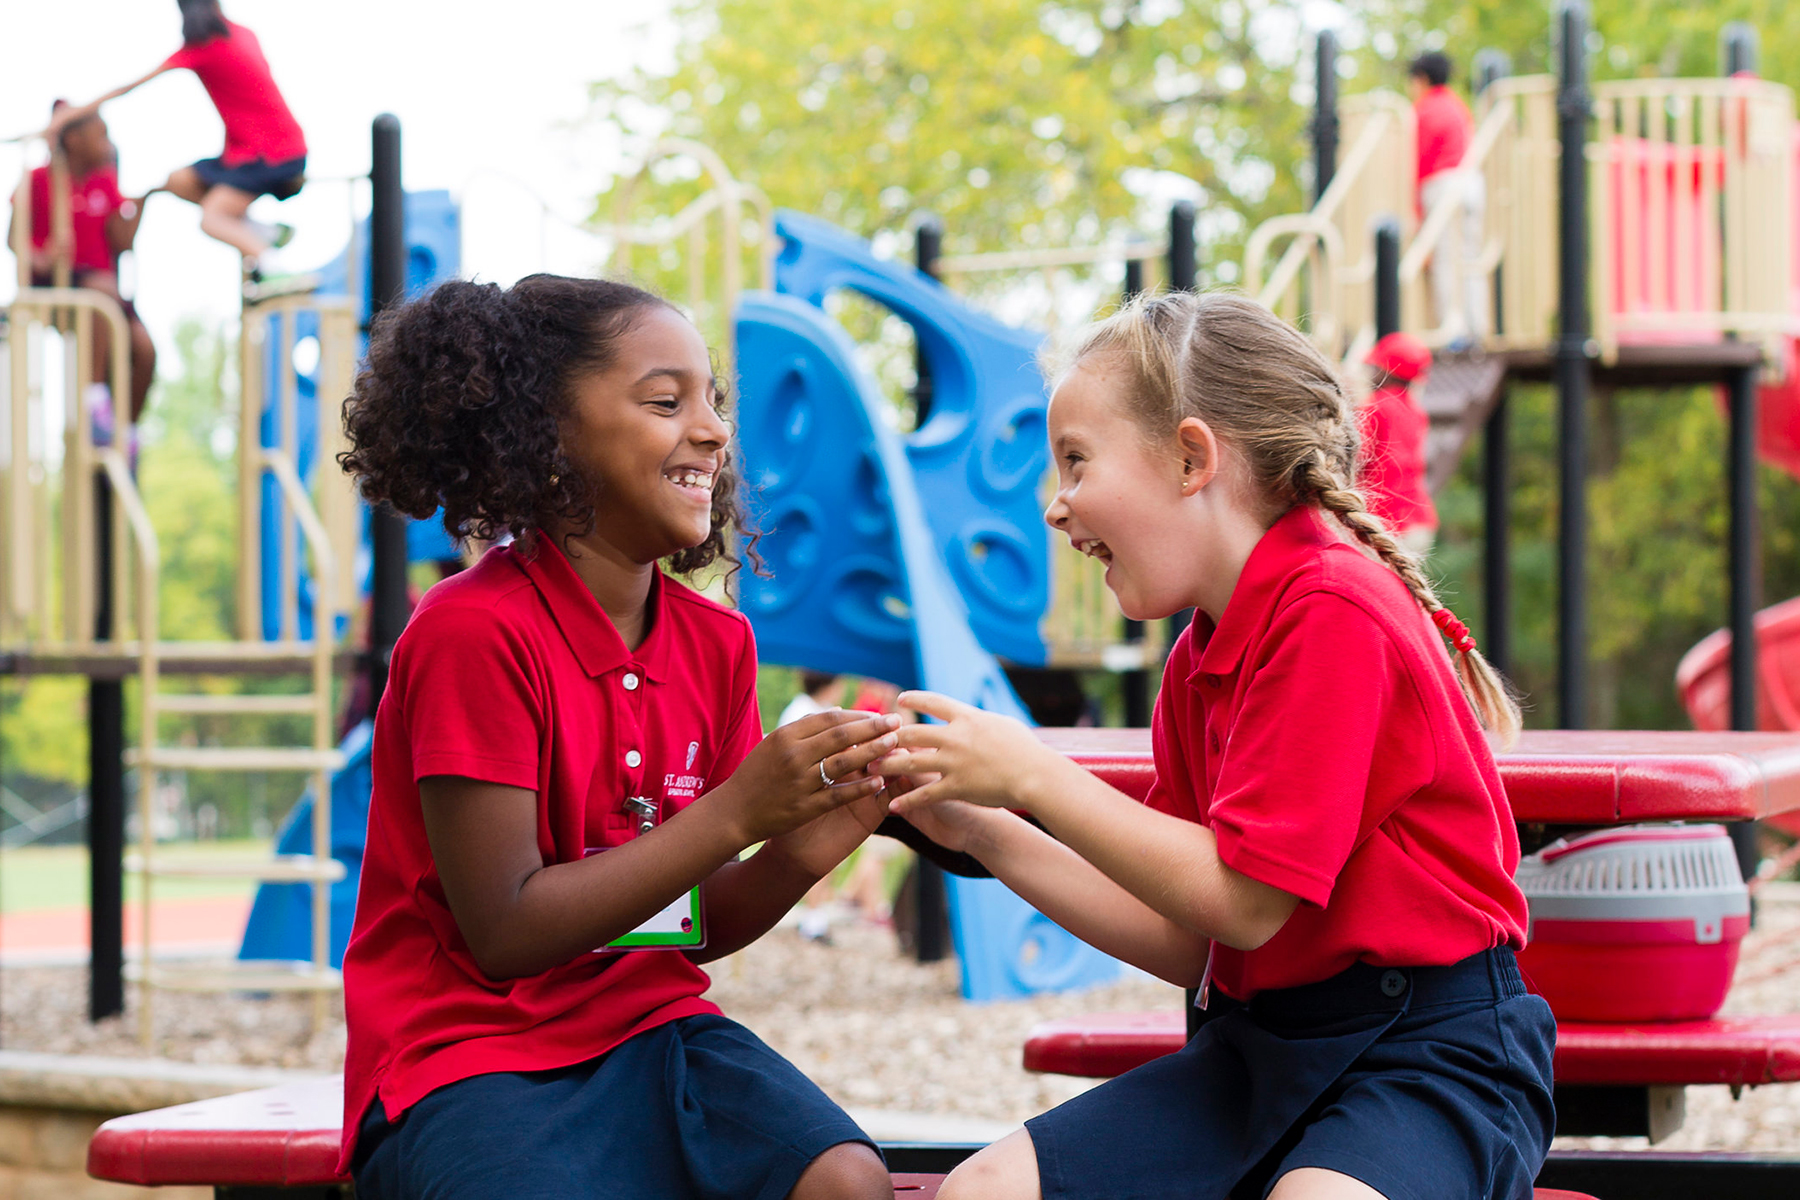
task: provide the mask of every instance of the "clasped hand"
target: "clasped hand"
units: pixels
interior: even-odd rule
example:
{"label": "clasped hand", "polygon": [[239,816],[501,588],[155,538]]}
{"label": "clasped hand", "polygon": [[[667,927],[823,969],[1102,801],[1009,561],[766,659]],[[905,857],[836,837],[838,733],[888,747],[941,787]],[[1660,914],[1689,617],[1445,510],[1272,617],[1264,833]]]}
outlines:
{"label": "clasped hand", "polygon": [[898,748],[873,764],[872,769],[887,777],[908,776],[910,788],[890,787],[892,812],[910,818],[929,806],[954,799],[989,808],[1029,809],[1040,778],[1063,759],[1018,720],[981,710],[933,692],[911,691],[900,695],[899,707],[938,719],[942,724],[906,724],[897,732]]}

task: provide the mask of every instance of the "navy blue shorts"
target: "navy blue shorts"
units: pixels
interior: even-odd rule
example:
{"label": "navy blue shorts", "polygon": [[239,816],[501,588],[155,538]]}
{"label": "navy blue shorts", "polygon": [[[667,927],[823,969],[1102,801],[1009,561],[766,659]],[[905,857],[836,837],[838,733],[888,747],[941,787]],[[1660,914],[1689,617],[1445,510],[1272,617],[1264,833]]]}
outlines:
{"label": "navy blue shorts", "polygon": [[303,188],[306,156],[296,158],[275,163],[257,160],[235,165],[227,165],[219,158],[203,159],[192,164],[192,168],[207,187],[225,185],[254,196],[270,195],[279,200],[286,200],[297,194]]}
{"label": "navy blue shorts", "polygon": [[743,1026],[717,1015],[695,1015],[646,1030],[598,1058],[562,1070],[478,1075],[434,1090],[390,1125],[378,1100],[361,1123],[354,1175],[358,1200],[479,1200],[518,1195],[599,1197],[621,1200],[783,1200],[811,1161],[832,1146],[851,1141],[875,1146],[857,1125],[810,1080]]}
{"label": "navy blue shorts", "polygon": [[1544,1000],[1525,991],[1512,950],[1500,947],[1447,967],[1386,969],[1361,964],[1318,984],[1260,993],[1247,1005],[1213,999],[1214,1014],[1183,1050],[1120,1076],[1028,1122],[1046,1200],[1078,1196],[1109,1200],[1260,1200],[1289,1170],[1317,1166],[1355,1177],[1391,1200],[1528,1200],[1553,1135],[1552,1074],[1555,1022]]}

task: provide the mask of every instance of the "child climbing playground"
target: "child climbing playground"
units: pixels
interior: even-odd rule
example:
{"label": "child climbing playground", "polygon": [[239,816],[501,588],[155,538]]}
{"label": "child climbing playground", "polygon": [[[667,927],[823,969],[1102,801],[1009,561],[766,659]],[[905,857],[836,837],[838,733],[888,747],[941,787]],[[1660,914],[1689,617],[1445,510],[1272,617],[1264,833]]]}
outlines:
{"label": "child climbing playground", "polygon": [[200,79],[224,124],[225,144],[220,155],[174,170],[160,189],[200,206],[202,231],[241,252],[246,280],[259,283],[270,268],[269,250],[291,238],[291,228],[254,221],[248,215],[249,206],[263,194],[285,201],[303,188],[307,149],[304,134],[274,80],[258,39],[252,31],[225,18],[217,0],[179,0],[183,45],[149,73],[90,102],[56,114],[45,136],[54,136],[69,125],[95,115],[104,104],[129,93],[172,69],[189,69]]}
{"label": "child climbing playground", "polygon": [[[68,264],[70,285],[102,292],[120,304],[128,323],[130,340],[131,398],[130,415],[133,424],[140,418],[155,371],[155,345],[132,304],[121,296],[117,265],[119,256],[131,248],[142,217],[144,198],[131,199],[120,195],[117,174],[117,152],[103,119],[96,114],[64,124],[55,146],[68,167],[65,195],[52,195],[52,166],[46,163],[31,170],[14,196],[14,222],[23,206],[30,212],[30,271],[33,287],[53,286],[59,258]],[[111,329],[104,321],[93,325],[91,370],[93,392],[87,406],[104,420],[111,418],[110,396],[103,380],[108,377]],[[58,208],[65,206],[69,217],[66,235],[59,230]],[[53,107],[53,118],[69,106],[59,99]]]}

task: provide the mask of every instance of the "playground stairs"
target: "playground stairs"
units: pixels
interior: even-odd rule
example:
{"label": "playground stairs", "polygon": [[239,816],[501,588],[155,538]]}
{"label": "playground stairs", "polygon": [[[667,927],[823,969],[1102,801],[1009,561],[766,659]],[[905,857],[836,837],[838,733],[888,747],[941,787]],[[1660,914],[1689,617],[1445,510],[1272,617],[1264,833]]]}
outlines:
{"label": "playground stairs", "polygon": [[1502,392],[1508,369],[1507,359],[1479,352],[1451,353],[1440,351],[1436,356],[1419,400],[1429,419],[1426,460],[1428,488],[1434,493],[1440,490],[1454,474],[1469,441],[1482,431]]}
{"label": "playground stairs", "polygon": [[[120,307],[103,293],[74,288],[34,288],[23,278],[17,297],[6,311],[0,405],[5,435],[0,450],[0,674],[73,674],[115,684],[136,675],[135,747],[123,750],[121,766],[135,768],[136,848],[122,864],[140,878],[138,958],[126,971],[139,985],[139,1028],[146,1045],[154,1043],[154,996],[158,990],[311,991],[320,1021],[341,978],[329,965],[329,895],[345,868],[330,855],[329,806],[315,807],[310,852],[252,859],[180,856],[158,844],[165,776],[201,772],[281,772],[308,775],[315,796],[326,796],[342,758],[334,746],[334,681],[344,657],[336,642],[344,605],[339,568],[355,533],[353,499],[322,479],[317,503],[296,469],[292,334],[306,313],[328,387],[346,386],[355,351],[353,319],[342,302],[287,296],[246,304],[243,324],[245,437],[240,437],[240,574],[263,559],[258,511],[266,489],[276,502],[275,575],[286,593],[272,600],[278,629],[265,641],[262,595],[240,579],[238,641],[164,641],[159,616],[160,547],[123,446],[129,444],[127,329]],[[159,955],[152,898],[160,880],[201,877],[311,884],[314,922],[310,957],[301,961],[201,963]],[[267,738],[232,746],[202,744],[194,729],[175,739],[166,736],[175,723],[225,715],[267,719],[310,717],[298,745]],[[110,326],[112,421],[96,423],[89,409],[95,323]],[[164,678],[213,681],[251,676],[299,678],[302,690],[254,695],[208,689],[206,682],[165,691]],[[91,737],[125,743],[124,693],[89,712]],[[272,419],[276,437],[263,437],[258,423]]]}

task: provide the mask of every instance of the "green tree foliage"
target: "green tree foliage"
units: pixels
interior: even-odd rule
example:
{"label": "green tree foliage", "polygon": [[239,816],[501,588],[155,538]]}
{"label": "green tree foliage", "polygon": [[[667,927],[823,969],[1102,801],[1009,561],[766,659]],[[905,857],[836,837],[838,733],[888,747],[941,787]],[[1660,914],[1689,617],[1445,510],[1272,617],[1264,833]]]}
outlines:
{"label": "green tree foliage", "polygon": [[1272,0],[1018,3],[1000,0],[685,0],[677,7],[683,33],[670,73],[641,68],[594,88],[597,116],[616,122],[639,147],[666,132],[714,146],[737,175],[763,189],[775,203],[819,214],[864,237],[901,228],[918,208],[945,219],[947,252],[1092,243],[1161,222],[1141,202],[1150,175],[1170,171],[1203,189],[1211,234],[1222,245],[1236,245],[1258,219],[1302,205],[1305,108],[1295,84],[1308,62],[1296,8]]}
{"label": "green tree foliage", "polygon": [[[1300,6],[1254,0],[1004,3],[999,0],[683,0],[681,37],[669,69],[645,69],[595,88],[596,111],[642,145],[665,131],[707,142],[777,203],[816,213],[889,247],[919,208],[945,218],[947,252],[1098,243],[1160,224],[1146,198],[1178,176],[1201,201],[1202,253],[1211,282],[1231,282],[1244,237],[1265,216],[1302,209],[1310,193],[1307,139],[1314,26],[1303,26]],[[1673,665],[1691,644],[1723,621],[1725,598],[1723,422],[1712,390],[1622,392],[1595,400],[1590,564],[1594,723],[1656,728],[1685,724],[1672,684]],[[1450,52],[1463,85],[1476,50],[1502,49],[1518,74],[1547,71],[1553,59],[1551,6],[1488,0],[1367,0],[1309,17],[1336,21],[1345,51],[1343,93],[1404,86],[1406,62],[1424,48]],[[1800,9],[1763,0],[1730,0],[1700,7],[1671,0],[1595,0],[1591,60],[1596,78],[1716,74],[1719,31],[1728,20],[1745,19],[1761,30],[1763,75],[1800,86]],[[1536,387],[1515,389],[1515,677],[1527,696],[1531,724],[1555,725],[1556,441],[1554,395]],[[1445,526],[1434,569],[1479,632],[1480,468],[1473,454],[1440,500]],[[1765,593],[1771,600],[1800,591],[1800,485],[1766,470],[1762,481]],[[890,369],[905,360],[892,328],[854,306],[840,316]],[[681,280],[682,256],[671,249],[651,281],[669,287]],[[891,369],[882,374],[892,393],[907,383]]]}

